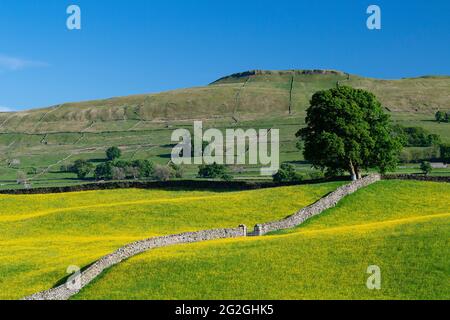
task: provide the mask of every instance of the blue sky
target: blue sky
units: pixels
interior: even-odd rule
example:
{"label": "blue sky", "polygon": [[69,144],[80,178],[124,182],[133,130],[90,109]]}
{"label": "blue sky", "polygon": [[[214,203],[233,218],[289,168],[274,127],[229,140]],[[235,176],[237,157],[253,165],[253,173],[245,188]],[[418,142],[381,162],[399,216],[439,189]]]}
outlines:
{"label": "blue sky", "polygon": [[[386,1],[344,0],[340,1],[236,0],[219,1],[213,0],[71,0],[1,0],[0,8],[0,110],[23,109],[47,106],[70,101],[77,101],[141,93],[158,92],[178,88],[204,85],[224,75],[251,69],[302,69],[319,68],[336,69],[365,76],[380,78],[398,78],[433,74],[450,75],[450,1],[442,0],[406,0]],[[366,9],[371,4],[380,5],[382,12],[382,30],[372,32],[366,28]],[[66,27],[66,8],[71,4],[79,5],[82,12],[82,30],[70,32]]]}

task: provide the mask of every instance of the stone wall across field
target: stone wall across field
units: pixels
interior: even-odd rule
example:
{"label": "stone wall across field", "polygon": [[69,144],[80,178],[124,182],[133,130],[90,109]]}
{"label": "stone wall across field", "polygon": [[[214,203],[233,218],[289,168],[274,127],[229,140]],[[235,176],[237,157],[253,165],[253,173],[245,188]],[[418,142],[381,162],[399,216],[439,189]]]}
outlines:
{"label": "stone wall across field", "polygon": [[124,181],[102,182],[94,182],[71,186],[55,187],[45,187],[26,189],[22,189],[0,190],[0,194],[9,194],[13,195],[26,194],[39,194],[62,193],[87,191],[102,190],[108,190],[132,188],[141,189],[170,189],[203,190],[248,190],[269,188],[287,186],[321,183],[335,181],[343,181],[348,180],[348,177],[338,177],[331,179],[323,179],[307,180],[299,182],[275,182],[269,181],[265,182],[251,181],[226,181],[204,180],[184,180],[162,181]]}
{"label": "stone wall across field", "polygon": [[77,293],[105,270],[121,262],[126,259],[155,248],[164,247],[173,245],[205,241],[218,239],[244,237],[248,234],[246,226],[242,225],[237,228],[231,229],[224,229],[208,230],[171,235],[151,238],[129,244],[102,258],[90,266],[78,275],[74,275],[69,282],[52,289],[35,294],[25,298],[25,300],[66,300]]}
{"label": "stone wall across field", "polygon": [[333,207],[344,197],[355,192],[359,189],[367,186],[381,180],[381,175],[370,175],[361,179],[340,187],[315,203],[302,209],[297,213],[282,220],[256,225],[254,231],[248,235],[260,236],[270,232],[296,227],[301,224],[306,220],[323,212],[323,211]]}
{"label": "stone wall across field", "polygon": [[450,176],[430,176],[414,174],[391,174],[387,175],[383,175],[382,178],[384,180],[415,180],[420,181],[439,182],[446,182],[450,183]]}
{"label": "stone wall across field", "polygon": [[374,183],[381,179],[380,175],[370,175],[362,179],[343,186],[332,192],[313,204],[282,220],[257,225],[252,233],[247,233],[247,228],[243,225],[233,229],[224,229],[208,230],[150,238],[146,240],[139,241],[129,244],[102,258],[88,267],[78,275],[71,277],[69,281],[64,284],[52,289],[35,294],[25,298],[27,300],[66,300],[77,293],[105,270],[119,263],[124,260],[154,248],[169,246],[173,245],[228,238],[235,238],[249,236],[260,236],[272,231],[281,230],[296,227],[311,217],[319,214],[325,210],[335,206],[341,199],[350,194],[355,192],[359,189]]}

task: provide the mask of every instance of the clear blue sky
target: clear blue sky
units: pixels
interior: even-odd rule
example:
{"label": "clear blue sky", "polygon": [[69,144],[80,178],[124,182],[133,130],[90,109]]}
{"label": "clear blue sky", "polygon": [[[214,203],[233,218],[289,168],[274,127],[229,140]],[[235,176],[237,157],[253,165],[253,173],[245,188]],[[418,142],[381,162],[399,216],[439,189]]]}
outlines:
{"label": "clear blue sky", "polygon": [[[141,93],[156,92],[178,88],[204,85],[226,74],[253,69],[294,69],[324,68],[335,69],[365,76],[381,78],[398,78],[433,74],[450,75],[450,0],[374,0],[310,1],[292,0],[222,0],[71,0],[1,0],[0,8],[0,109],[22,109],[53,105],[58,103]],[[82,31],[69,31],[66,27],[66,8],[71,4],[80,5],[82,12]],[[382,10],[382,31],[371,31],[366,28],[366,9],[371,4],[378,4]]]}

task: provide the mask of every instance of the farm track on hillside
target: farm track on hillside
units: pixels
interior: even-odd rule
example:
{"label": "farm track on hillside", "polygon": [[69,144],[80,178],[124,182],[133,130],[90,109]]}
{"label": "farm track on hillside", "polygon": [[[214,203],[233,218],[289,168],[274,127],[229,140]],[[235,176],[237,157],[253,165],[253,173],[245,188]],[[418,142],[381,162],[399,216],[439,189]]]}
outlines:
{"label": "farm track on hillside", "polygon": [[251,77],[248,77],[242,85],[240,89],[238,91],[235,98],[235,106],[234,108],[232,117],[237,120],[237,112],[239,108],[240,104],[241,95],[243,94],[244,90],[251,79]]}

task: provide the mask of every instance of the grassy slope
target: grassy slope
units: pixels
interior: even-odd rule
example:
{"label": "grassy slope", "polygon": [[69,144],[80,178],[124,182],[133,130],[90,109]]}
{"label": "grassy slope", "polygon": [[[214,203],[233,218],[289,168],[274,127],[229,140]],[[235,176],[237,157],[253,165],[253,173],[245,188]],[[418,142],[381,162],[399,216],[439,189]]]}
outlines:
{"label": "grassy slope", "polygon": [[235,227],[243,222],[251,228],[254,224],[284,217],[313,202],[334,189],[342,183],[329,183],[319,185],[288,187],[240,192],[138,190],[122,190],[96,191],[62,194],[18,196],[0,195],[0,299],[16,299],[32,293],[50,288],[65,275],[66,268],[71,265],[85,266],[121,246],[130,242],[154,236],[222,227]]}
{"label": "grassy slope", "polygon": [[[178,90],[148,95],[139,95],[76,103],[68,103],[49,108],[9,114],[0,112],[0,130],[7,132],[25,132],[29,133],[59,131],[80,131],[87,128],[90,132],[122,130],[128,130],[141,121],[154,121],[164,121],[202,119],[241,117],[248,119],[287,115],[290,97],[292,97],[292,113],[302,115],[312,94],[317,91],[335,86],[337,82],[372,91],[378,96],[384,105],[394,112],[423,113],[431,114],[438,109],[447,107],[450,99],[448,92],[450,77],[430,77],[396,80],[378,80],[351,75],[348,80],[346,74],[340,72],[320,74],[302,74],[298,71],[277,72],[273,71],[237,77],[225,78],[209,86]],[[103,122],[116,122],[116,125],[109,124],[104,127]],[[290,90],[292,79],[293,85],[292,96]]]}
{"label": "grassy slope", "polygon": [[[450,257],[448,252],[450,224],[450,184],[396,181],[383,181],[358,192],[343,200],[338,206],[315,218],[295,230],[259,238],[227,240],[157,249],[131,259],[111,269],[79,294],[76,299],[349,299],[450,299],[449,289]],[[383,288],[379,291],[368,290],[365,285],[368,275],[365,271],[369,265],[381,266]]]}
{"label": "grassy slope", "polygon": [[[33,186],[66,185],[80,182],[72,175],[59,172],[59,166],[80,158],[94,161],[103,158],[105,149],[115,144],[122,147],[125,159],[149,159],[156,163],[167,163],[172,148],[170,138],[174,129],[180,127],[192,128],[193,119],[203,119],[206,127],[231,128],[235,127],[250,128],[279,128],[281,136],[280,161],[300,161],[304,158],[296,148],[295,132],[304,124],[305,111],[311,95],[318,90],[334,87],[338,82],[373,91],[389,109],[394,120],[406,126],[420,126],[440,135],[445,142],[450,142],[450,125],[432,122],[435,110],[448,108],[450,101],[448,90],[450,77],[435,77],[395,80],[390,81],[369,79],[351,75],[349,81],[346,74],[336,73],[305,75],[298,72],[262,72],[261,74],[236,77],[227,77],[209,86],[165,92],[158,94],[123,97],[78,103],[69,103],[52,108],[16,113],[0,113],[0,189],[17,187],[15,181],[18,169],[27,172],[34,167],[40,173],[32,179]],[[237,174],[236,178],[259,177],[259,171],[247,166],[245,174]],[[192,178],[196,173],[196,166],[189,166],[185,177]],[[7,167],[10,159],[19,159],[21,163],[17,168]],[[310,166],[298,166],[299,171],[308,171]],[[293,92],[289,90],[293,78]],[[289,116],[289,104],[293,112]]]}

